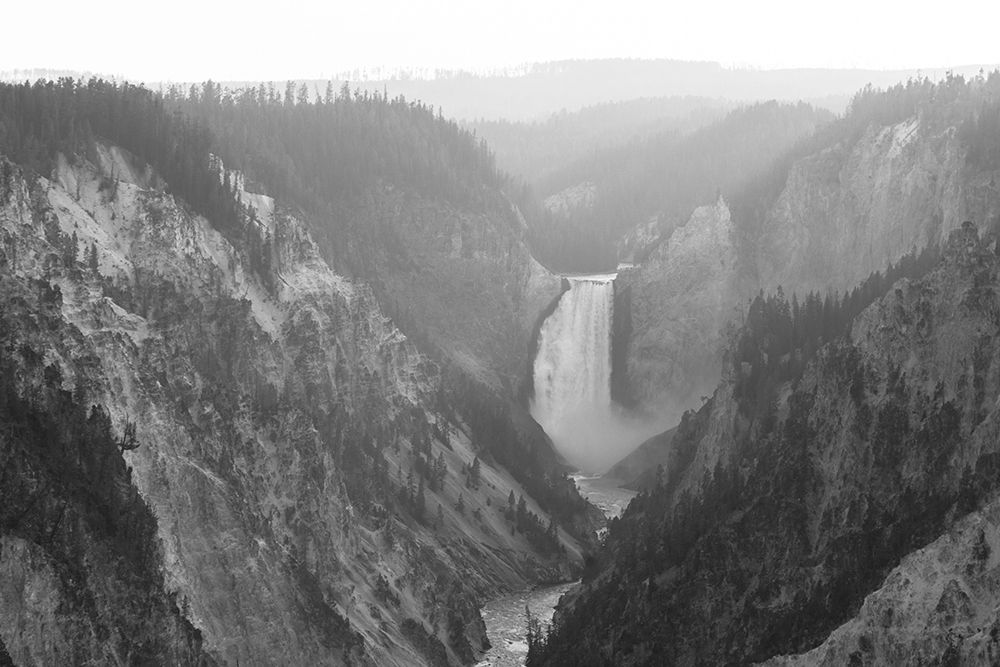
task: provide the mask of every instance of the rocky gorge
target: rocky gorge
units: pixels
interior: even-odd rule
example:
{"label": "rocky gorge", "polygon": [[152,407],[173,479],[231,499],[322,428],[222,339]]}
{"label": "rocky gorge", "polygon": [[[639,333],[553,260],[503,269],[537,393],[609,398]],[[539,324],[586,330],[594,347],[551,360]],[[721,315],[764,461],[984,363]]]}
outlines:
{"label": "rocky gorge", "polygon": [[[554,664],[584,660],[591,664],[643,664],[654,658],[677,664],[760,661],[778,654],[806,651],[846,621],[819,650],[801,658],[807,665],[836,650],[866,660],[892,648],[862,634],[872,622],[913,628],[911,618],[939,619],[908,637],[926,647],[929,662],[953,654],[987,655],[997,651],[982,610],[996,608],[997,599],[969,598],[991,590],[961,578],[912,583],[909,598],[899,589],[918,576],[912,568],[944,547],[930,543],[964,513],[984,507],[941,540],[978,539],[978,561],[954,553],[967,578],[990,566],[991,547],[984,521],[997,490],[992,469],[995,456],[997,258],[992,243],[982,244],[973,225],[951,233],[945,261],[924,280],[900,283],[858,318],[848,340],[826,344],[796,382],[777,386],[773,404],[749,410],[742,369],[736,367],[701,410],[687,415],[676,432],[664,478],[630,505],[620,523],[612,525],[602,567],[561,603],[554,632],[538,653]],[[870,591],[863,611],[882,596],[896,595],[894,607],[905,615],[849,621]],[[848,652],[844,646],[845,636],[857,642]],[[927,546],[902,562],[893,574],[898,559]],[[913,656],[913,645],[894,649]]]}
{"label": "rocky gorge", "polygon": [[564,190],[545,199],[499,168],[485,142],[424,104],[369,91],[252,86],[236,91],[214,83],[160,90],[95,79],[0,86],[0,664],[194,664],[466,665],[499,660],[533,665],[984,663],[999,655],[996,572],[1000,374],[1000,73],[861,90],[840,118],[801,104],[757,103],[693,130],[620,145],[552,174]]}
{"label": "rocky gorge", "polygon": [[[66,395],[89,414],[107,414],[107,437],[121,442],[118,481],[150,513],[141,545],[155,565],[129,604],[145,610],[156,595],[165,614],[160,626],[141,627],[127,641],[156,651],[152,660],[254,664],[466,664],[487,645],[479,610],[482,599],[535,582],[570,577],[582,547],[562,530],[549,553],[510,524],[515,518],[507,496],[522,498],[516,520],[549,516],[511,474],[479,449],[467,423],[441,405],[442,377],[438,364],[419,351],[386,317],[370,287],[332,272],[304,225],[269,197],[246,191],[240,174],[228,173],[251,217],[246,231],[268,241],[270,271],[261,271],[246,251],[165,191],[162,177],[136,157],[113,145],[98,144],[90,159],[61,157],[51,178],[32,176],[4,160],[0,219],[4,297],[6,379],[21,396]],[[66,559],[20,527],[32,516],[51,537],[64,524],[31,505],[5,518],[2,556],[4,599],[21,603],[4,607],[3,647],[19,665],[111,659],[116,645],[87,639],[114,627],[112,603],[98,587],[104,575],[85,559],[77,579],[61,576]],[[80,595],[90,605],[93,630],[73,619]],[[418,486],[413,470],[421,465],[435,467],[433,482],[420,473]],[[77,531],[63,537],[71,551],[82,548]],[[102,483],[95,467],[84,471],[88,483]],[[388,508],[397,501],[413,509],[403,516]]]}
{"label": "rocky gorge", "polygon": [[868,119],[861,110],[811,139],[796,146],[757,183],[736,188],[697,208],[685,223],[661,236],[647,234],[643,263],[621,274],[619,284],[630,300],[627,351],[621,362],[621,393],[646,406],[676,414],[699,405],[699,398],[710,395],[719,377],[728,328],[738,326],[747,303],[761,291],[772,293],[779,288],[801,300],[809,293],[848,292],[867,277],[925,248],[942,246],[951,231],[972,220],[983,232],[994,229],[1000,217],[1000,194],[997,169],[973,157],[974,146],[961,130],[969,124],[968,108],[987,93],[973,85],[963,88],[938,95],[945,99],[933,107],[912,106],[890,119]]}

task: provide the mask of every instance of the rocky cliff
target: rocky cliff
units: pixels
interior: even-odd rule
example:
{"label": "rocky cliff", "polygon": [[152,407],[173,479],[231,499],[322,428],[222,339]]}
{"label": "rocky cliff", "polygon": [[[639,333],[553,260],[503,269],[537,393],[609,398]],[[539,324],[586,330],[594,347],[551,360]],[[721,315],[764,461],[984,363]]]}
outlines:
{"label": "rocky cliff", "polygon": [[[50,178],[33,177],[4,160],[0,188],[0,272],[7,283],[5,362],[13,365],[16,389],[27,394],[40,375],[83,405],[99,405],[109,416],[109,432],[127,444],[116,458],[154,517],[155,532],[140,546],[157,554],[163,580],[150,579],[156,598],[132,598],[138,613],[160,604],[164,621],[136,632],[190,652],[167,662],[206,660],[245,664],[457,664],[471,662],[487,643],[477,607],[486,597],[542,579],[565,578],[580,548],[563,534],[548,542],[532,530],[549,516],[508,472],[484,459],[472,466],[481,447],[469,426],[441,403],[441,372],[386,318],[371,288],[333,272],[303,224],[268,197],[237,190],[251,214],[238,234],[224,234],[164,190],[162,179],[137,159],[113,146],[99,143],[90,160],[62,158]],[[6,652],[29,665],[60,662],[61,644],[42,635],[46,623],[76,649],[91,639],[69,628],[74,618],[59,614],[72,590],[53,589],[51,570],[59,561],[46,560],[17,526],[33,517],[31,508],[15,522],[4,523],[5,622],[0,627]],[[527,500],[514,525],[509,493]],[[108,473],[87,469],[90,484],[100,485]],[[530,285],[533,273],[519,266],[524,285]]]}
{"label": "rocky cliff", "polygon": [[943,263],[923,280],[900,282],[856,319],[850,336],[823,346],[798,377],[775,386],[769,398],[749,409],[746,364],[734,368],[705,407],[685,418],[675,434],[665,477],[648,493],[638,497],[611,530],[603,561],[581,590],[563,604],[549,645],[533,652],[532,664],[741,664],[819,648],[798,658],[805,664],[847,656],[848,661],[882,665],[876,657],[920,656],[933,665],[964,655],[976,659],[997,653],[992,610],[996,605],[990,522],[997,493],[1000,374],[1000,259],[971,224],[951,233]]}
{"label": "rocky cliff", "polygon": [[799,160],[790,168],[786,184],[757,233],[753,255],[758,285],[766,290],[781,285],[801,292],[833,290],[846,291],[871,274],[895,262],[910,251],[945,241],[950,233],[968,219],[985,229],[1000,217],[1000,191],[996,186],[996,171],[975,169],[967,163],[968,146],[959,138],[956,124],[938,125],[917,115],[891,125],[870,124],[856,142],[843,141]]}
{"label": "rocky cliff", "polygon": [[763,663],[770,666],[869,664],[949,664],[992,665],[1000,661],[1000,648],[996,639],[1000,631],[1000,592],[997,588],[998,565],[996,551],[1000,544],[1000,505],[995,498],[981,509],[958,521],[945,535],[902,559],[876,590],[868,595],[855,617],[838,628],[819,646],[802,654],[777,657]]}
{"label": "rocky cliff", "polygon": [[[736,322],[747,301],[760,291],[773,292],[780,286],[788,294],[846,292],[876,271],[882,271],[909,253],[944,243],[951,231],[970,219],[982,230],[992,229],[1000,219],[1000,194],[997,165],[971,156],[977,142],[962,133],[976,115],[975,106],[991,99],[985,82],[927,88],[934,94],[905,113],[865,115],[863,106],[796,147],[774,165],[771,172],[724,192],[729,205],[724,212],[719,204],[698,209],[688,223],[658,243],[647,261],[624,275],[636,305],[628,365],[628,384],[632,394],[644,404],[669,412],[698,406],[698,397],[709,393],[718,378],[720,343],[725,325]],[[712,238],[714,246],[698,240]]]}
{"label": "rocky cliff", "polygon": [[726,202],[720,198],[715,204],[697,208],[685,225],[673,231],[669,238],[657,247],[640,267],[622,270],[616,282],[616,289],[629,295],[628,311],[630,334],[624,359],[627,393],[646,406],[676,417],[712,390],[719,378],[723,328],[734,318],[744,287],[737,282],[739,263],[734,222]]}

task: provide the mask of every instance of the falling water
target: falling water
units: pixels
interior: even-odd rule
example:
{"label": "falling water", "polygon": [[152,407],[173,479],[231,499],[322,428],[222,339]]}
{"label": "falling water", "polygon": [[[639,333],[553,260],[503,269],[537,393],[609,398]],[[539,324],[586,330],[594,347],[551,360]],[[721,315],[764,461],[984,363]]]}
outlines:
{"label": "falling water", "polygon": [[613,284],[612,279],[570,278],[570,290],[564,293],[554,312],[546,319],[540,332],[538,351],[534,366],[535,390],[535,406],[545,425],[558,423],[570,411],[583,407],[605,409],[610,404],[611,342],[611,326],[613,311]]}
{"label": "falling water", "polygon": [[555,310],[544,322],[539,335],[538,351],[534,363],[534,395],[532,413],[567,460],[585,470],[593,472],[603,471],[621,456],[615,417],[610,394],[611,370],[611,331],[613,315],[614,275],[570,277],[570,289],[563,294]]}

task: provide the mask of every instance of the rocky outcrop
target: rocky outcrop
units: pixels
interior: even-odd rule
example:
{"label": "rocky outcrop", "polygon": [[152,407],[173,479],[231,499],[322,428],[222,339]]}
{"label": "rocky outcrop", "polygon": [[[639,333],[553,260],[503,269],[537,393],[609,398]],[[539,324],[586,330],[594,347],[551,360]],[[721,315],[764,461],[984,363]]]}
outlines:
{"label": "rocky outcrop", "polygon": [[668,412],[697,407],[700,396],[709,394],[719,377],[721,343],[726,325],[737,324],[742,305],[759,291],[773,292],[780,286],[788,294],[844,292],[913,251],[944,243],[949,233],[970,219],[984,231],[1000,219],[999,173],[971,166],[956,126],[932,122],[919,115],[890,126],[871,124],[858,135],[837,140],[790,163],[782,184],[757,222],[742,208],[734,221],[721,204],[697,210],[690,221],[657,247],[640,267],[623,273],[623,281],[630,286],[633,301],[635,339],[629,344],[628,389],[649,407]]}
{"label": "rocky outcrop", "polygon": [[891,126],[870,125],[855,143],[842,142],[800,160],[791,167],[783,191],[771,208],[755,238],[754,262],[759,286],[770,291],[780,285],[800,293],[849,290],[875,271],[881,270],[913,250],[944,242],[950,232],[969,219],[984,229],[1000,216],[1000,192],[995,185],[997,173],[972,171],[966,164],[966,151],[954,126],[940,129],[916,116]]}
{"label": "rocky outcrop", "polygon": [[653,487],[664,470],[664,466],[670,462],[672,450],[671,445],[676,429],[670,429],[647,440],[608,471],[607,476],[616,480],[620,480],[623,486],[637,491]]}
{"label": "rocky outcrop", "polygon": [[[136,448],[122,453],[135,486],[155,516],[165,589],[201,635],[210,660],[244,664],[412,664],[471,662],[487,643],[477,607],[486,597],[537,581],[569,577],[580,546],[561,535],[568,556],[548,555],[504,517],[509,493],[525,497],[525,512],[548,515],[507,470],[481,459],[478,483],[465,479],[479,448],[468,426],[441,405],[441,372],[385,315],[371,288],[333,273],[303,224],[264,196],[243,191],[239,195],[256,212],[240,232],[223,234],[162,190],[154,173],[115,147],[100,146],[93,163],[63,160],[51,178],[30,178],[5,161],[0,189],[0,274],[18,286],[45,285],[58,305],[55,320],[67,335],[43,337],[30,327],[11,324],[12,349],[27,350],[59,373],[61,387],[88,404],[104,405],[116,434],[134,423]],[[4,590],[26,595],[44,585],[45,571],[35,566],[31,547],[4,537]],[[539,279],[530,262],[504,267],[499,249],[487,262],[521,281],[503,286],[527,298]],[[40,638],[3,623],[0,632],[8,653],[19,656]],[[474,242],[463,243],[455,266],[477,261],[477,229],[468,221],[455,221]],[[10,583],[31,568],[39,586],[18,588]],[[418,483],[419,469],[436,465],[435,483]],[[33,321],[36,302],[19,302],[24,323]],[[451,287],[478,299],[477,285],[455,281]],[[485,342],[470,355],[492,353]]]}
{"label": "rocky outcrop", "polygon": [[[0,569],[0,662],[7,665],[96,664],[214,664],[213,658],[203,649],[202,634],[186,619],[182,601],[165,586],[156,519],[136,487],[119,449],[129,441],[113,438],[107,413],[82,401],[97,365],[93,357],[83,356],[70,360],[71,368],[60,363],[56,355],[80,342],[81,334],[61,319],[59,290],[45,283],[24,284],[0,270]],[[75,374],[77,392],[64,389],[63,371]]]}
{"label": "rocky outcrop", "polygon": [[595,184],[590,182],[583,182],[566,188],[545,198],[543,202],[545,208],[553,214],[567,216],[578,210],[592,208],[597,194],[597,188]]}
{"label": "rocky outcrop", "polygon": [[853,664],[919,665],[948,664],[992,665],[1000,661],[1000,648],[996,639],[1000,631],[1000,596],[997,551],[1000,546],[1000,500],[994,499],[983,508],[962,519],[944,535],[927,546],[905,557],[874,592],[868,595],[855,617],[835,630],[821,645],[805,653],[774,658],[763,663],[769,667],[826,666]]}
{"label": "rocky outcrop", "polygon": [[698,208],[685,225],[675,230],[640,267],[620,271],[616,284],[617,291],[629,293],[630,335],[626,363],[628,393],[646,407],[677,417],[701,396],[709,394],[719,379],[723,328],[734,316],[743,290],[736,280],[738,267],[737,246],[733,219],[725,202],[720,198],[715,204]]}
{"label": "rocky outcrop", "polygon": [[[997,498],[997,463],[1000,459],[1000,299],[1000,259],[969,224],[951,233],[943,263],[923,280],[901,282],[857,318],[850,337],[825,345],[797,379],[775,388],[772,399],[748,410],[741,379],[748,369],[736,368],[700,412],[688,414],[676,431],[665,475],[650,493],[638,497],[610,532],[603,568],[558,612],[556,632],[540,655],[541,664],[608,664],[740,664],[813,649],[862,610],[853,627],[873,620],[880,596],[896,594],[909,584],[890,574],[908,553],[932,545],[903,562],[900,571],[933,580],[933,572],[912,570],[940,553],[948,562],[939,566],[945,574],[964,568],[966,539],[991,545],[984,522],[992,510],[956,526],[956,519]],[[894,631],[895,618],[877,617],[887,632],[881,640],[860,640],[861,660],[874,651],[902,651],[909,656],[950,655],[947,641],[974,657],[997,652],[991,613],[976,606],[992,599],[992,585],[977,578],[992,562],[981,554],[962,579],[950,574],[927,591],[916,578],[912,585],[913,598],[896,608],[899,623],[912,628],[910,614],[922,615],[936,625],[901,649],[892,642],[906,642],[906,630]],[[816,658],[841,646],[835,634]],[[960,538],[938,538],[953,528]],[[942,552],[955,539],[955,552]]]}
{"label": "rocky outcrop", "polygon": [[661,239],[661,226],[659,218],[654,216],[645,223],[638,225],[627,232],[616,242],[616,251],[619,262],[628,265],[636,264],[640,258],[645,258]]}

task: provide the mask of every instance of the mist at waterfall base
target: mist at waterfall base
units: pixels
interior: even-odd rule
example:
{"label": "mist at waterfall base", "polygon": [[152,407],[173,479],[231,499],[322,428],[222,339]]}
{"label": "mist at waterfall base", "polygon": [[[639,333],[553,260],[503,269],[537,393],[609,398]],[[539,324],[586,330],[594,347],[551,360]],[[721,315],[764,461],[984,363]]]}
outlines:
{"label": "mist at waterfall base", "polygon": [[586,473],[603,473],[651,436],[664,429],[663,425],[632,414],[612,401],[610,392],[612,361],[611,352],[615,274],[569,277],[570,288],[561,297],[555,309],[541,327],[533,369],[534,391],[531,412],[566,460]]}

